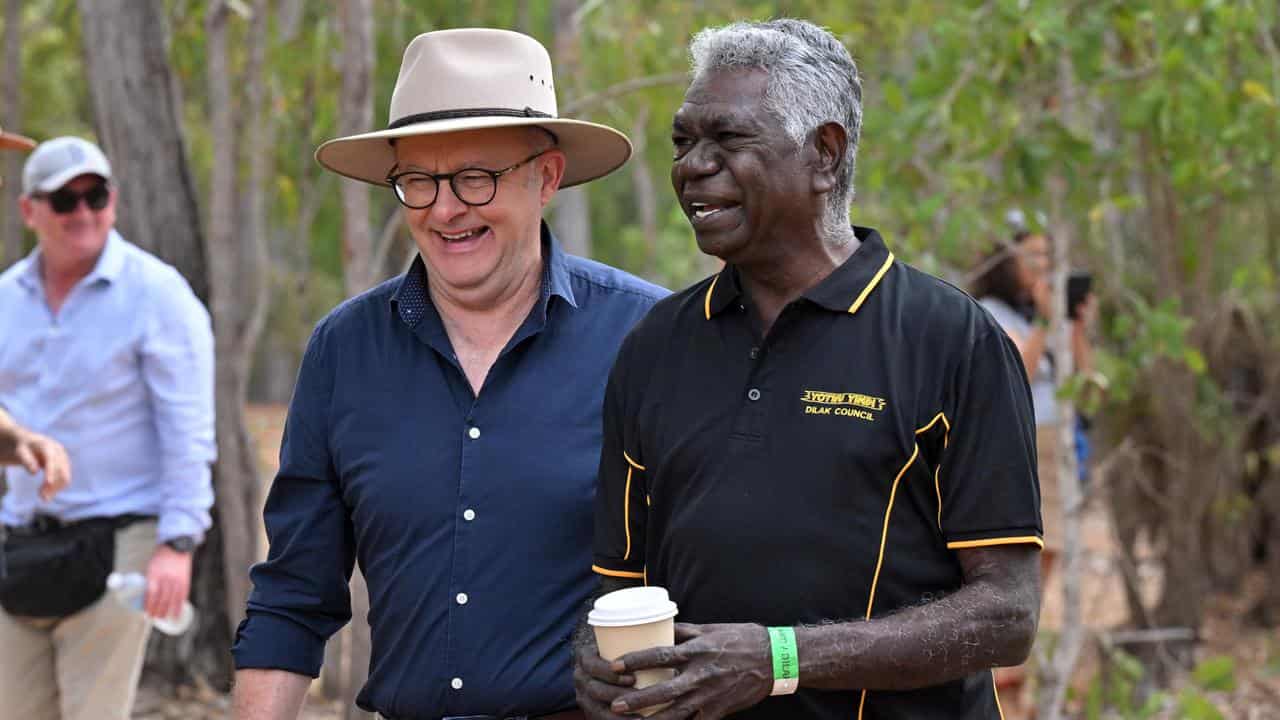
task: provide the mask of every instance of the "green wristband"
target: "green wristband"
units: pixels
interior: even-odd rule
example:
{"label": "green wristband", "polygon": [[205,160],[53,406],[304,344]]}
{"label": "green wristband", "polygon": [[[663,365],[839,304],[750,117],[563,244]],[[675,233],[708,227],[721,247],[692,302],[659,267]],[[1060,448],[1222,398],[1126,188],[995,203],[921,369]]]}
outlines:
{"label": "green wristband", "polygon": [[767,631],[770,639],[774,678],[774,686],[771,695],[779,695],[795,693],[798,687],[799,669],[796,638],[794,629],[790,627],[768,627]]}

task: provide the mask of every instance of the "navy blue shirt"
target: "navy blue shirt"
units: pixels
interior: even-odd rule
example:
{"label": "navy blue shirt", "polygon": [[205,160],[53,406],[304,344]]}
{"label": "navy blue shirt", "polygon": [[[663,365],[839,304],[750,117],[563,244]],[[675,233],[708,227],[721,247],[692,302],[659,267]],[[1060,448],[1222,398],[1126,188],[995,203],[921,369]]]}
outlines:
{"label": "navy blue shirt", "polygon": [[406,273],[340,305],[318,325],[306,350],[284,431],[280,467],[264,509],[270,556],[251,571],[254,587],[233,650],[237,668],[272,668],[317,677],[326,639],[350,619],[348,580],[356,559],[369,585],[372,646],[369,680],[356,699],[361,708],[396,718],[550,713],[573,706],[570,636],[595,581],[590,571],[593,497],[601,443],[603,390],[618,347],[629,330],[666,291],[613,268],[563,253],[543,225],[544,276],[540,298],[493,365],[478,396],[474,396],[428,294],[426,269],[419,258]]}

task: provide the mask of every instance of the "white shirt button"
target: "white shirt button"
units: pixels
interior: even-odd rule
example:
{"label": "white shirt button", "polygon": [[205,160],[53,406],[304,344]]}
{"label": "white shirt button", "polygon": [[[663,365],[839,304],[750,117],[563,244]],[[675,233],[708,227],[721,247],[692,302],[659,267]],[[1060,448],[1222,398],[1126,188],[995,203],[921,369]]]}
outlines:
{"label": "white shirt button", "polygon": [[761,396],[761,392],[756,388],[751,388],[748,393],[748,398],[752,401],[758,401]]}
{"label": "white shirt button", "polygon": [[479,428],[474,426],[469,428],[468,433],[469,437],[474,440],[480,438],[481,432]]}
{"label": "white shirt button", "polygon": [[463,686],[463,682],[461,678],[456,677],[451,680],[450,686],[455,690],[460,690]]}
{"label": "white shirt button", "polygon": [[467,593],[457,593],[456,600],[459,605],[466,605],[469,599]]}
{"label": "white shirt button", "polygon": [[476,515],[475,510],[468,508],[463,513],[463,517],[467,522],[471,521],[475,519]]}

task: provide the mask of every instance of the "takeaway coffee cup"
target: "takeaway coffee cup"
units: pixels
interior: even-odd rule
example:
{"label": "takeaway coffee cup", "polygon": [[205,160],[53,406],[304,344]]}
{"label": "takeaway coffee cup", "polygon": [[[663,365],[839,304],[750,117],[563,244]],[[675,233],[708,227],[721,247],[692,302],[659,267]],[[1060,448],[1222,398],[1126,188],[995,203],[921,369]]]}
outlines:
{"label": "takeaway coffee cup", "polygon": [[[600,656],[609,661],[631,652],[656,647],[674,645],[674,618],[678,611],[676,604],[670,600],[668,591],[661,587],[635,587],[616,591],[602,596],[596,600],[587,620],[594,629]],[[635,688],[643,688],[669,680],[674,676],[674,669],[659,668],[635,671]],[[647,716],[659,711],[663,706],[640,709],[639,714]]]}

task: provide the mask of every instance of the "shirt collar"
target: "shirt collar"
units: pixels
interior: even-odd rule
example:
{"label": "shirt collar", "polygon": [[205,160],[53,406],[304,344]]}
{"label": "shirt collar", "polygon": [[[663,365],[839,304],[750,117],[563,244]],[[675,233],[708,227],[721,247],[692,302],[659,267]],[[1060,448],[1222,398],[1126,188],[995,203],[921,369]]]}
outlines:
{"label": "shirt collar", "polygon": [[124,240],[114,228],[109,233],[103,250],[94,268],[86,278],[89,282],[99,279],[114,282],[123,270],[125,263],[125,250],[123,246]]}
{"label": "shirt collar", "polygon": [[[879,233],[874,229],[857,226],[852,226],[860,245],[854,253],[817,285],[801,295],[822,307],[835,311],[855,314],[878,285],[894,262],[894,255],[888,249]],[[731,306],[742,294],[736,267],[727,264],[724,269],[714,278],[704,297],[704,314],[707,320]]]}
{"label": "shirt collar", "polygon": [[[113,227],[109,232],[102,251],[93,269],[80,283],[86,285],[101,280],[111,283],[117,280],[124,268],[126,255],[123,245],[124,240]],[[38,245],[27,257],[27,265],[19,279],[30,290],[39,290],[43,285],[40,273],[42,255]]]}
{"label": "shirt collar", "polygon": [[[551,296],[559,297],[572,307],[578,307],[572,288],[567,255],[545,221],[541,223],[542,256],[544,260],[540,297],[538,304],[539,315],[544,321]],[[402,277],[390,301],[392,308],[406,325],[414,327],[421,321],[430,305],[429,281],[425,264],[419,254],[414,260],[409,269]]]}

